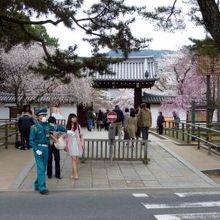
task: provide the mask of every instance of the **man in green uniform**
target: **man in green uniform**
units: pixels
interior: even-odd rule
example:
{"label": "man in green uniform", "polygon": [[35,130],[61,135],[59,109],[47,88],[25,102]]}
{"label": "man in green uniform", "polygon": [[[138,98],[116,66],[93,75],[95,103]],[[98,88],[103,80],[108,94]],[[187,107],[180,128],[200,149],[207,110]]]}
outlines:
{"label": "man in green uniform", "polygon": [[30,134],[29,143],[33,150],[36,163],[37,173],[37,178],[34,183],[35,190],[40,192],[40,193],[44,195],[48,193],[48,191],[46,187],[45,173],[47,164],[48,156],[48,148],[50,143],[49,140],[49,131],[50,131],[48,122],[46,122],[47,109],[40,109],[36,111],[36,119],[37,119],[36,123],[32,126],[30,130]]}
{"label": "man in green uniform", "polygon": [[[33,150],[36,163],[37,171],[37,178],[34,183],[35,190],[41,192],[39,193],[44,195],[48,194],[48,191],[46,185],[46,176],[45,174],[47,166],[49,145],[50,145],[50,141],[49,136],[50,138],[50,132],[54,132],[55,131],[54,127],[50,125],[47,121],[46,117],[47,113],[47,109],[40,109],[35,112],[37,121],[31,128],[30,133],[29,143]],[[60,130],[65,131],[65,127],[64,129]],[[59,131],[59,129],[56,129],[56,131]]]}

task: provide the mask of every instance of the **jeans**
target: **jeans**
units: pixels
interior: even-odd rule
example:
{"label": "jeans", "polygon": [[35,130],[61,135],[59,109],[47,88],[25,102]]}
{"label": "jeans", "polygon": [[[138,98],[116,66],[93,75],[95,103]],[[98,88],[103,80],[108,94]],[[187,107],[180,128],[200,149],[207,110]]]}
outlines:
{"label": "jeans", "polygon": [[149,127],[143,127],[141,128],[142,134],[142,139],[144,140],[148,140],[148,133]]}
{"label": "jeans", "polygon": [[88,130],[92,131],[91,130],[94,128],[94,120],[93,119],[89,119],[87,120],[87,124]]}

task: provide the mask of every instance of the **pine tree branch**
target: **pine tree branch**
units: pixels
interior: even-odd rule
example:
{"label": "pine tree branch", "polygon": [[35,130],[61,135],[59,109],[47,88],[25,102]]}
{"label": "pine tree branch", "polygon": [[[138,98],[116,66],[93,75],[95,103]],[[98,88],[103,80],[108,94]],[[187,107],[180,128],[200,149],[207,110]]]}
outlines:
{"label": "pine tree branch", "polygon": [[104,35],[99,34],[87,29],[80,24],[79,22],[80,21],[75,18],[73,16],[72,18],[76,25],[82,29],[88,34],[89,34],[100,37],[104,37]]}
{"label": "pine tree branch", "polygon": [[62,20],[64,19],[60,19],[56,21],[51,20],[51,19],[40,21],[30,21],[17,19],[11,18],[7,16],[4,16],[0,15],[0,20],[1,20],[13,23],[20,25],[22,24],[23,25],[42,25],[50,23],[51,24],[56,25],[64,21]]}
{"label": "pine tree branch", "polygon": [[175,8],[177,1],[178,0],[174,0],[170,13],[166,20],[166,22],[167,24],[169,20],[174,13],[175,12]]}
{"label": "pine tree branch", "polygon": [[21,29],[32,39],[35,41],[39,42],[41,43],[45,54],[47,58],[50,63],[53,63],[50,55],[48,51],[45,43],[44,40],[34,35],[27,31],[27,30],[23,24],[20,24]]}

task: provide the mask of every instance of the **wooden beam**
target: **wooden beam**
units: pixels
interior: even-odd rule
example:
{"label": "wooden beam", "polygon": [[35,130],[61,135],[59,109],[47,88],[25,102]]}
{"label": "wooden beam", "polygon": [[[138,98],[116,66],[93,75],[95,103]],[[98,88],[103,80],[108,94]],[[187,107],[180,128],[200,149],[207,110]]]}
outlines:
{"label": "wooden beam", "polygon": [[142,88],[135,88],[134,91],[134,108],[140,107],[140,106],[142,102]]}

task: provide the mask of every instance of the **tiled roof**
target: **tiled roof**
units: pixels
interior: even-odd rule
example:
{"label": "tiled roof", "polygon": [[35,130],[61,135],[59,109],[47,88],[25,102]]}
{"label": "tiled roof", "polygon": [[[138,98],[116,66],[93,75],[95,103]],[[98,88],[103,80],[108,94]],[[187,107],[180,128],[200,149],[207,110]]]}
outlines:
{"label": "tiled roof", "polygon": [[174,96],[157,95],[146,93],[144,92],[142,98],[142,102],[152,104],[159,104],[163,101],[165,101],[165,100],[174,98]]}
{"label": "tiled roof", "polygon": [[119,81],[124,80],[129,80],[140,81],[144,80],[145,81],[158,79],[158,68],[157,63],[154,59],[153,57],[140,57],[138,58],[130,58],[120,63],[112,64],[109,65],[109,69],[115,74],[99,74],[98,72],[93,75],[93,80],[98,81],[102,81],[106,80],[110,81],[117,80]]}
{"label": "tiled roof", "polygon": [[[175,53],[177,51],[167,50],[160,50],[146,49],[142,49],[144,50],[135,51],[131,51],[128,56],[129,57],[153,57],[151,56],[156,57],[161,57],[166,56],[166,55]],[[107,53],[107,56],[114,57],[123,57],[123,54],[121,50],[115,51],[112,50]]]}
{"label": "tiled roof", "polygon": [[[57,102],[62,103],[72,103],[76,102],[77,99],[76,98],[74,95],[64,95],[56,94],[52,94],[50,95],[45,95],[39,98],[36,102],[37,103],[53,103]],[[0,103],[15,103],[15,97],[14,95],[10,93],[0,92]],[[29,104],[29,102],[33,102],[36,98],[36,96],[32,95],[30,95],[26,97],[26,100]],[[18,97],[19,101],[20,101],[22,97]]]}

